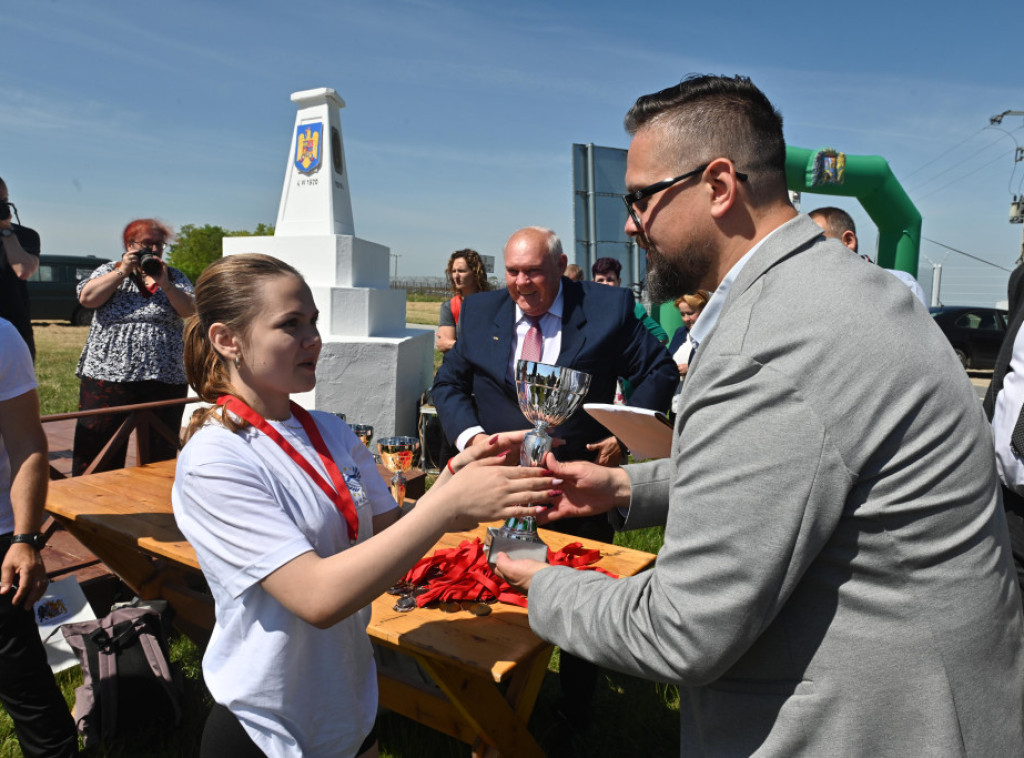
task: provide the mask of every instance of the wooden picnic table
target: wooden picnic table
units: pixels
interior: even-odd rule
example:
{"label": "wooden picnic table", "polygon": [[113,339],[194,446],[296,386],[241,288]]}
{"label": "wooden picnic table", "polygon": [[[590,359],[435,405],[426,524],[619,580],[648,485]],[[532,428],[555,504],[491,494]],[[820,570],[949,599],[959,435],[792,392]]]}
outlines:
{"label": "wooden picnic table", "polygon": [[[406,613],[394,611],[395,597],[385,594],[374,601],[368,632],[374,642],[415,660],[436,686],[414,681],[383,668],[379,672],[380,703],[387,708],[472,745],[472,756],[544,756],[527,727],[553,647],[530,631],[526,608],[496,603],[488,616],[474,616],[468,612],[446,613],[436,608],[418,608]],[[205,588],[197,558],[174,521],[170,495],[176,466],[173,460],[50,482],[47,511],[108,565],[143,599],[165,598],[174,610],[175,624],[187,635],[204,644],[214,625],[213,600]],[[601,549],[599,566],[619,575],[633,575],[651,565],[655,555],[603,543],[587,542],[584,547]],[[472,531],[445,534],[433,549],[456,547],[465,539],[483,538],[486,524]],[[541,529],[541,537],[556,551],[576,538]]]}

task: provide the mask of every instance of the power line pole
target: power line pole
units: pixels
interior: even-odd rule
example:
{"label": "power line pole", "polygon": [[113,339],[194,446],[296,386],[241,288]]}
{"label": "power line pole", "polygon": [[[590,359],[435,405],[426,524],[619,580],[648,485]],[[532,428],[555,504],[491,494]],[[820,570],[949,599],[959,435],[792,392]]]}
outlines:
{"label": "power line pole", "polygon": [[[1024,224],[1024,195],[1018,196],[1014,194],[1009,211],[1009,222],[1012,224]],[[1001,124],[1004,116],[1024,116],[1024,111],[1016,110],[1008,110],[990,118],[990,125],[994,125]],[[1021,248],[1017,259],[1015,265],[1021,265],[1024,261],[1024,227],[1022,227],[1022,235]],[[1017,146],[1014,157],[1015,163],[1024,160],[1024,148]]]}

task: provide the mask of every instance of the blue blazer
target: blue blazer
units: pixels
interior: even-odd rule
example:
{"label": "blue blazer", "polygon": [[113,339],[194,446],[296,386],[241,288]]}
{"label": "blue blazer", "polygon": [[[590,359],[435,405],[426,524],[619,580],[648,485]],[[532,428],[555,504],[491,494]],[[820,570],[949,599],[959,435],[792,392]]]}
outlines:
{"label": "blue blazer", "polygon": [[[666,412],[678,381],[678,371],[668,352],[635,316],[632,295],[626,290],[590,283],[575,282],[563,277],[563,317],[560,353],[556,364],[591,373],[592,381],[585,402],[612,403],[618,377],[627,378],[635,388],[629,404]],[[505,377],[514,346],[515,305],[505,289],[466,297],[460,317],[463,332],[437,372],[431,394],[445,433],[453,442],[462,431],[479,424],[489,433],[530,428],[532,424],[520,413],[515,385]],[[581,409],[555,432],[567,442],[555,451],[560,460],[593,459],[585,445],[611,436],[609,431]]]}
{"label": "blue blazer", "polygon": [[684,325],[680,325],[676,330],[668,345],[667,349],[670,356],[674,355],[676,351],[685,341],[689,332]]}

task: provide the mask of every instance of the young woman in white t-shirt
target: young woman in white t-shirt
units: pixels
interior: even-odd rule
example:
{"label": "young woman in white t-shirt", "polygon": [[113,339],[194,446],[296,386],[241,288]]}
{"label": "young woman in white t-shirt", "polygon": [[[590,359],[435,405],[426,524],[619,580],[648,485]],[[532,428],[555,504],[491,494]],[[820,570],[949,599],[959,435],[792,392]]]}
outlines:
{"label": "young woman in white t-shirt", "polygon": [[321,341],[317,328],[317,311],[309,288],[295,269],[267,255],[234,255],[212,263],[199,278],[195,287],[196,313],[185,326],[185,361],[189,382],[210,406],[194,413],[178,463],[172,498],[176,520],[195,550],[215,600],[216,623],[203,663],[205,680],[216,703],[205,728],[200,756],[377,756],[374,723],[377,706],[376,677],[368,635],[369,604],[429,550],[444,531],[466,529],[482,521],[534,515],[551,498],[558,482],[539,469],[502,466],[498,451],[516,441],[516,434],[496,437],[486,460],[470,449],[457,455],[416,507],[398,521],[399,512],[368,451],[334,414],[303,411],[288,396],[313,389]]}

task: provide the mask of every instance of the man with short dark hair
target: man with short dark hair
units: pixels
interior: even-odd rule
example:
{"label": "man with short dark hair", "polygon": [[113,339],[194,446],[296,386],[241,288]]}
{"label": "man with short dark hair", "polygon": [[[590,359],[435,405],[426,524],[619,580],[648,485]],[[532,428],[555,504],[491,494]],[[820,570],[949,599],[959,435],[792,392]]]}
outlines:
{"label": "man with short dark hair", "polygon": [[25,281],[35,273],[39,267],[40,239],[35,230],[17,224],[12,221],[13,206],[10,201],[7,185],[0,178],[0,318],[5,318],[13,324],[27,344],[33,361],[35,357],[35,346],[32,331],[28,291]]}
{"label": "man with short dark hair", "polygon": [[[593,282],[616,287],[621,287],[621,263],[616,259],[609,257],[603,257],[596,260],[592,267]],[[634,306],[634,315],[643,323],[645,327],[660,343],[664,344],[668,343],[668,335],[664,328],[650,316],[642,303],[636,302]]]}
{"label": "man with short dark hair", "polygon": [[638,100],[625,121],[632,139],[626,164],[627,230],[648,253],[651,296],[659,301],[702,288],[714,293],[690,334],[697,347],[680,400],[670,458],[612,469],[547,457],[545,463],[562,481],[563,496],[537,521],[606,513],[624,528],[665,525],[664,544],[651,571],[620,579],[498,555],[497,569],[529,595],[529,623],[542,638],[607,668],[680,685],[681,754],[743,756],[1024,755],[1024,625],[997,484],[989,431],[973,390],[944,337],[901,284],[822,237],[820,228],[788,202],[781,114],[746,77],[697,76]]}

